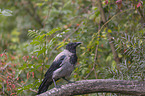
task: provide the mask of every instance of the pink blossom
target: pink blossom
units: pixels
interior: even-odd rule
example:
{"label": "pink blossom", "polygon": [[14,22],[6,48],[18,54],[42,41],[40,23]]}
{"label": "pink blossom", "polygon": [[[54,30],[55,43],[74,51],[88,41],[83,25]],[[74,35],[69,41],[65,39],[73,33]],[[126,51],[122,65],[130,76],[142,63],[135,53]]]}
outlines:
{"label": "pink blossom", "polygon": [[137,8],[141,6],[141,2],[140,1],[137,5]]}
{"label": "pink blossom", "polygon": [[107,5],[108,4],[108,0],[105,0],[105,4]]}

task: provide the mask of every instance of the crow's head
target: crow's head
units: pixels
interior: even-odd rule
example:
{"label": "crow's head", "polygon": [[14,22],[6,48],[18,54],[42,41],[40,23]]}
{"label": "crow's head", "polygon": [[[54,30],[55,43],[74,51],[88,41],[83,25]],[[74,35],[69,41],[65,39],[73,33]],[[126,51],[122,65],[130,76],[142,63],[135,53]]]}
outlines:
{"label": "crow's head", "polygon": [[70,43],[66,45],[66,49],[73,53],[77,52],[76,51],[76,47],[82,43],[80,42],[73,42],[75,43]]}

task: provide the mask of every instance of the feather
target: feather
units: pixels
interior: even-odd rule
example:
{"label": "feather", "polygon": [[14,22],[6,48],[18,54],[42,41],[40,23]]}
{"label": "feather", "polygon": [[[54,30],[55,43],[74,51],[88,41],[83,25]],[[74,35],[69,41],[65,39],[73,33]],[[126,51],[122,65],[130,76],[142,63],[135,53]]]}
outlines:
{"label": "feather", "polygon": [[50,67],[45,74],[45,77],[42,82],[38,89],[39,89],[37,94],[43,93],[43,92],[47,91],[48,87],[52,84],[53,80],[52,82],[52,75],[55,70],[61,67],[60,65],[63,61],[63,59],[67,56],[63,55],[58,59],[59,60],[54,61]]}
{"label": "feather", "polygon": [[52,65],[50,67],[45,74],[45,76],[48,75],[52,74],[54,70],[55,71],[57,69],[61,67],[60,65],[66,56],[64,55],[63,55],[57,60],[53,61]]}

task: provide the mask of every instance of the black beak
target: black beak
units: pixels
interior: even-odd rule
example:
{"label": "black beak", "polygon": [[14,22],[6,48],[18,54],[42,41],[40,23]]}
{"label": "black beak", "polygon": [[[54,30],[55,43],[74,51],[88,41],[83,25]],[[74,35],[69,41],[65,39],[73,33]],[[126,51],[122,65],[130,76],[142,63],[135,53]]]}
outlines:
{"label": "black beak", "polygon": [[76,42],[76,46],[80,45],[82,42]]}

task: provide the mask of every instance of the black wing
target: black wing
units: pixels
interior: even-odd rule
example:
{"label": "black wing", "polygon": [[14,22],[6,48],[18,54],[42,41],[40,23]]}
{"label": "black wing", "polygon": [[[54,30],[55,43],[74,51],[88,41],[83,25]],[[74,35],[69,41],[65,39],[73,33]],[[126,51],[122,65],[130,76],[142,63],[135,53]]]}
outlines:
{"label": "black wing", "polygon": [[66,56],[64,55],[62,55],[58,60],[54,61],[50,67],[45,74],[45,76],[52,74],[52,72],[53,72],[57,69],[61,67],[60,65],[63,61]]}
{"label": "black wing", "polygon": [[55,70],[61,67],[61,63],[62,63],[66,56],[64,55],[62,55],[58,60],[54,61],[50,67],[45,74],[45,76],[41,84],[38,89],[39,89],[38,92],[38,94],[42,93],[46,91],[47,91],[48,87],[52,84],[53,80],[52,82],[52,75]]}

